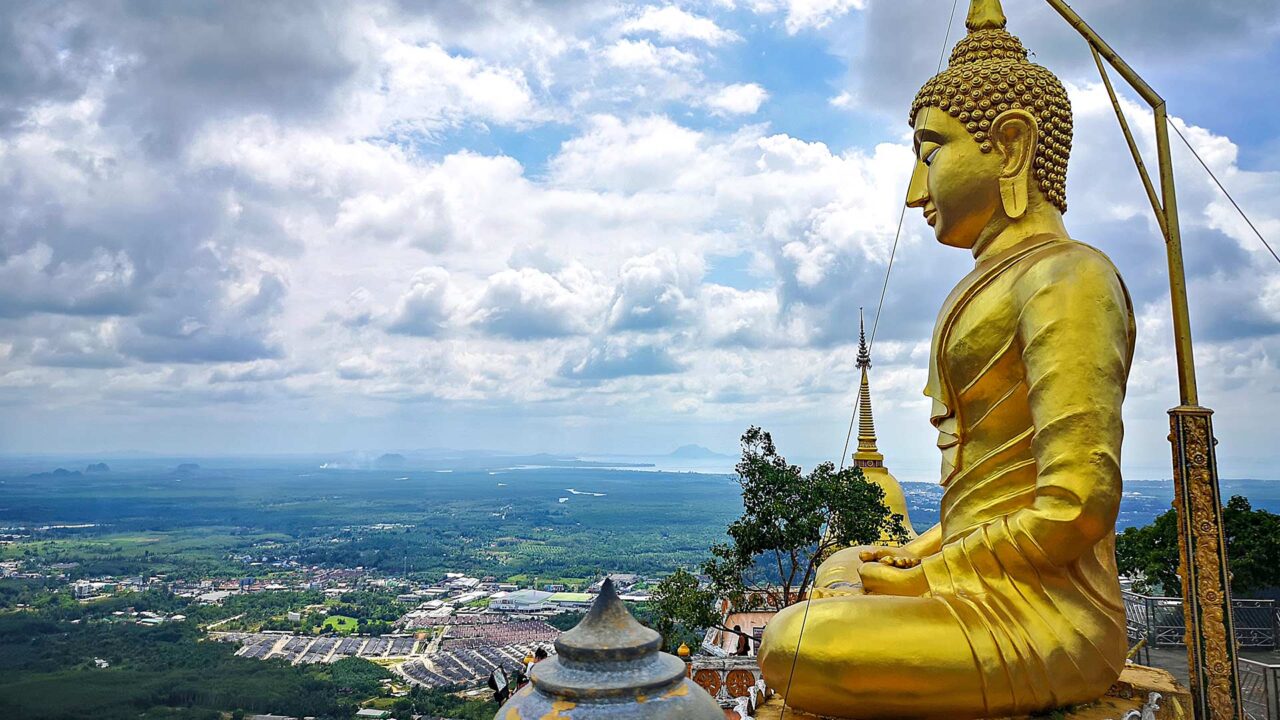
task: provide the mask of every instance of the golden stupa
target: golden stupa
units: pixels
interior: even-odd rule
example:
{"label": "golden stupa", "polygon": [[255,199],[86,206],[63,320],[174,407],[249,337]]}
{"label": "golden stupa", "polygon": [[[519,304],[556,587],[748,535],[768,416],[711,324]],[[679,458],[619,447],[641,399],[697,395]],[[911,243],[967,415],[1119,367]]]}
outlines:
{"label": "golden stupa", "polygon": [[[884,492],[884,502],[890,514],[900,515],[909,539],[917,536],[911,523],[904,493],[898,481],[885,466],[883,454],[878,451],[872,408],[868,371],[871,367],[871,358],[865,335],[865,325],[860,321],[860,333],[857,366],[861,372],[861,380],[858,403],[858,446],[853,458],[854,466],[862,469],[865,478],[879,486]],[[881,539],[884,544],[897,544],[886,530]]]}

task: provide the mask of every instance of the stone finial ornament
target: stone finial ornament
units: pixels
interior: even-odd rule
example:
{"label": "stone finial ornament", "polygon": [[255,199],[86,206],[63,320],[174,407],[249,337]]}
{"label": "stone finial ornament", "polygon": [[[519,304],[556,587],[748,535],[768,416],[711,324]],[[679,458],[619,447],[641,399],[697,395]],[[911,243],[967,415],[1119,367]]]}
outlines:
{"label": "stone finial ornament", "polygon": [[529,720],[551,717],[567,720],[723,720],[724,714],[716,702],[701,688],[686,677],[686,664],[680,658],[660,652],[661,635],[635,621],[618,596],[611,580],[606,580],[590,611],[579,625],[563,634],[554,642],[558,654],[531,667],[530,684],[515,694],[499,711],[494,720]]}

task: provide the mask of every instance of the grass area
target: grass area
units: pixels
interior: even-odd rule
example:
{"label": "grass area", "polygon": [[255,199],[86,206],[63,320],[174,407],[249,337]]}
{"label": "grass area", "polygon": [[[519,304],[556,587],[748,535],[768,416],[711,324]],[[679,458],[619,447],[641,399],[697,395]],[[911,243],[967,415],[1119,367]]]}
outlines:
{"label": "grass area", "polygon": [[347,616],[337,615],[327,617],[322,626],[326,629],[330,629],[342,634],[349,634],[357,629],[358,625],[357,619]]}
{"label": "grass area", "polygon": [[81,531],[64,537],[51,537],[0,546],[0,560],[39,560],[43,563],[74,563],[78,565],[68,573],[73,577],[101,575],[162,574],[186,574],[198,577],[206,572],[224,575],[244,574],[243,566],[228,561],[228,554],[266,545],[275,545],[289,537],[279,533],[263,532],[245,532],[241,529],[210,526],[160,532],[126,532],[122,533]]}
{"label": "grass area", "polygon": [[547,585],[563,585],[571,589],[576,587],[584,589],[595,580],[582,577],[537,576],[523,573],[509,576],[505,582],[526,586],[536,581],[539,589]]}
{"label": "grass area", "polygon": [[390,697],[382,697],[369,700],[364,703],[362,707],[381,710],[394,710],[398,698]]}

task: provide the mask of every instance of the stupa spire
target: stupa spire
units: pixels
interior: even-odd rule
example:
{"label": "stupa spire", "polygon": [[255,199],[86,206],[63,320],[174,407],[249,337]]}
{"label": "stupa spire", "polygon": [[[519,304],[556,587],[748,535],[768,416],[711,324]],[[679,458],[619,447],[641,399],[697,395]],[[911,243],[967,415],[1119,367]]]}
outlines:
{"label": "stupa spire", "polygon": [[872,410],[868,371],[871,366],[871,360],[869,348],[866,341],[865,324],[860,307],[860,330],[859,349],[857,359],[857,366],[861,371],[861,382],[859,396],[859,420],[858,453],[874,453],[878,455],[877,443]]}
{"label": "stupa spire", "polygon": [[[869,370],[872,366],[870,350],[865,333],[865,321],[860,307],[860,328],[857,366],[861,371],[861,380],[858,399],[859,427],[857,451],[852,456],[853,466],[861,469],[866,479],[880,486],[884,493],[884,501],[890,514],[901,515],[909,539],[917,536],[911,524],[904,493],[898,482],[884,465],[884,456],[879,452],[872,410],[869,376]],[[881,539],[882,543],[897,544],[898,540],[889,534],[886,529]]]}
{"label": "stupa spire", "polygon": [[1003,11],[1000,0],[972,0],[966,22],[966,26],[971,33],[981,30],[1002,29],[1007,26],[1007,19]]}

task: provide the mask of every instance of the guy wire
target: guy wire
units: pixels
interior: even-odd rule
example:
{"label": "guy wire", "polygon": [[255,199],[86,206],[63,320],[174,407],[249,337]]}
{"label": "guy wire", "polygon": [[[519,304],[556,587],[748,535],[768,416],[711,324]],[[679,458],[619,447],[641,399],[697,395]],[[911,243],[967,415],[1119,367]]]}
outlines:
{"label": "guy wire", "polygon": [[1187,147],[1222,192],[1235,208],[1240,215],[1276,261],[1280,264],[1280,256],[1265,238],[1245,212],[1228,191],[1173,121],[1169,117],[1168,124],[1182,140]]}
{"label": "guy wire", "polygon": [[[873,320],[873,328],[868,346],[869,351],[873,349],[879,322],[894,261],[907,208],[906,200],[904,200],[884,278],[875,316]],[[856,392],[853,408],[839,465],[840,470],[844,469],[853,430],[860,404],[860,397]],[[924,112],[926,118],[929,114],[931,107],[925,106]]]}
{"label": "guy wire", "polygon": [[[888,284],[905,218],[910,190],[910,178],[907,191],[902,207],[884,279],[874,320],[870,346],[874,345],[876,332],[883,306]],[[786,688],[783,694],[784,701],[778,720],[785,720],[787,708],[785,699],[789,696],[809,611],[810,604],[806,601]],[[952,6],[937,65],[935,75],[941,72],[954,23],[958,0],[953,0]],[[853,412],[840,460],[840,470],[844,469],[845,461],[860,400],[855,399]],[[932,108],[927,106],[924,109],[926,119]],[[783,603],[787,602],[790,598],[783,598]],[[804,592],[804,588],[800,588],[800,592]]]}

